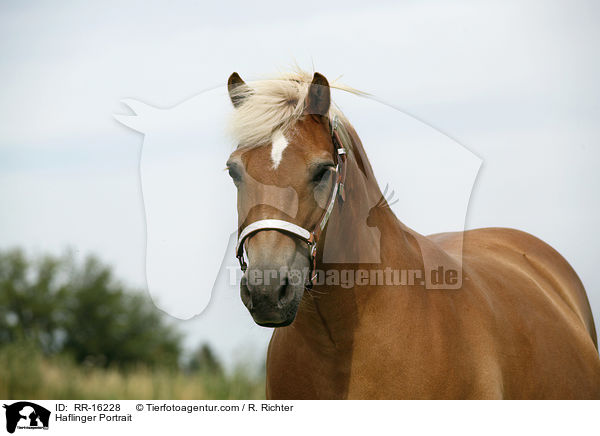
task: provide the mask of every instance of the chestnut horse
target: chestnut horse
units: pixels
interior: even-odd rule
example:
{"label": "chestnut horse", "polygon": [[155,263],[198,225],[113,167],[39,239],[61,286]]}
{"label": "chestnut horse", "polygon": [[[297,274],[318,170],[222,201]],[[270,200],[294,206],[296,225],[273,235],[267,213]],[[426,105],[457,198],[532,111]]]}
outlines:
{"label": "chestnut horse", "polygon": [[[233,72],[227,86],[234,109],[230,128],[239,145],[228,160],[227,167],[238,189],[239,239],[238,255],[244,271],[240,296],[257,324],[275,328],[268,350],[266,390],[268,399],[600,399],[600,361],[593,318],[583,284],[566,260],[546,243],[526,233],[508,228],[490,228],[423,236],[403,225],[386,205],[362,145],[350,123],[331,102],[329,82],[321,75],[298,71],[272,81],[245,82]],[[367,282],[357,280],[351,290],[334,280],[345,271],[371,270],[426,271],[424,251],[428,257],[456,267],[462,277],[457,289],[430,289],[421,281]],[[318,269],[334,279],[319,282],[313,275]],[[374,205],[365,225],[364,205]],[[381,240],[374,240],[372,229],[379,229]],[[267,270],[273,280],[265,280]]]}

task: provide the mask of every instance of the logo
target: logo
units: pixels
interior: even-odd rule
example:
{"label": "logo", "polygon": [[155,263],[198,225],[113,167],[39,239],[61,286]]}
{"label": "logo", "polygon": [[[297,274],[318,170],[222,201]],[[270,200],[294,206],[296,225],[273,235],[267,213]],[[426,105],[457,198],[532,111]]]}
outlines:
{"label": "logo", "polygon": [[50,415],[50,411],[43,407],[31,402],[22,401],[7,405],[2,405],[6,410],[6,428],[9,433],[14,433],[16,429],[48,429]]}

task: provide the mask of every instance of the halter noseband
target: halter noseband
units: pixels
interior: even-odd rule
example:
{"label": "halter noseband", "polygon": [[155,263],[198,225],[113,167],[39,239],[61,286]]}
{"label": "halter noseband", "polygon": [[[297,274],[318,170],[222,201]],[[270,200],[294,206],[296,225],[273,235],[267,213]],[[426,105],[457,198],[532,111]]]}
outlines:
{"label": "halter noseband", "polygon": [[330,123],[331,136],[334,147],[336,151],[336,181],[326,208],[314,229],[310,231],[288,221],[276,219],[265,219],[256,221],[246,226],[239,234],[236,249],[236,256],[240,264],[241,269],[244,273],[247,268],[247,264],[244,258],[244,245],[246,240],[251,236],[263,230],[278,230],[295,237],[308,244],[311,268],[306,286],[311,287],[316,276],[316,248],[320,237],[328,221],[337,198],[340,197],[340,201],[344,202],[345,196],[344,184],[346,173],[346,150],[344,147],[344,142],[340,137],[346,137],[347,134],[338,120],[338,117],[334,115]]}

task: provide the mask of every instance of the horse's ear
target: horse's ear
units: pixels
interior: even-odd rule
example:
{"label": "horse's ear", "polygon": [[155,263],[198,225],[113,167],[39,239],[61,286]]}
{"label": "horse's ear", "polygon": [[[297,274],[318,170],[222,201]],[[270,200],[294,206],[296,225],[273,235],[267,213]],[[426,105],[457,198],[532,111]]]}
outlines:
{"label": "horse's ear", "polygon": [[329,112],[330,104],[330,89],[328,81],[324,76],[317,72],[315,72],[307,94],[305,112],[308,114],[325,115]]}
{"label": "horse's ear", "polygon": [[235,108],[239,107],[243,102],[247,95],[243,94],[243,89],[239,86],[246,85],[242,78],[241,78],[237,72],[233,72],[230,76],[228,80],[228,90],[230,98],[232,103]]}

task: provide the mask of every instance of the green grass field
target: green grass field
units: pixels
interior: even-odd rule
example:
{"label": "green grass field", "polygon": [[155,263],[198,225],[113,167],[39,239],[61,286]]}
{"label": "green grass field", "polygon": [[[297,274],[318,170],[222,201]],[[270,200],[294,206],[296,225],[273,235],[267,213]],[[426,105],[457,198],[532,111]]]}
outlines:
{"label": "green grass field", "polygon": [[0,398],[9,399],[104,399],[108,400],[129,399],[264,399],[264,376],[240,367],[230,373],[186,373],[179,371],[164,369],[153,369],[141,366],[125,370],[117,368],[101,368],[75,364],[72,360],[60,356],[46,357],[33,348],[22,344],[11,344],[0,347]]}

